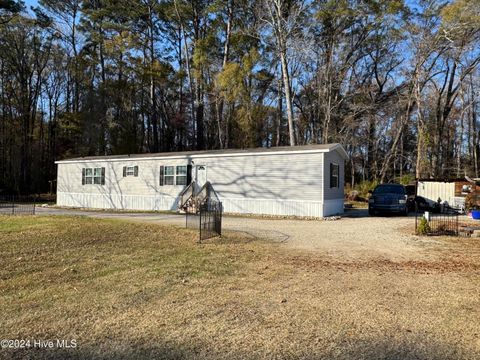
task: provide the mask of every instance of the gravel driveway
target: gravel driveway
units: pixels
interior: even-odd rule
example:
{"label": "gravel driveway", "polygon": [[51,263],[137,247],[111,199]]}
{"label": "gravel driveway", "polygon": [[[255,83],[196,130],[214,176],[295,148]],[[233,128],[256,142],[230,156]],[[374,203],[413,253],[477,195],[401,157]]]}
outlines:
{"label": "gravel driveway", "polygon": [[[362,209],[349,212],[339,220],[332,221],[310,220],[270,219],[230,216],[224,216],[223,225],[224,230],[243,232],[255,238],[266,238],[289,248],[319,252],[322,255],[345,260],[357,260],[386,259],[396,261],[403,261],[423,259],[429,256],[425,250],[426,245],[436,243],[434,238],[422,238],[412,235],[414,224],[414,217],[370,217]],[[41,215],[77,215],[104,218],[113,218],[153,223],[162,223],[183,226],[185,220],[183,215],[146,213],[112,213],[101,211],[85,211],[73,209],[43,208],[39,207],[36,212]]]}

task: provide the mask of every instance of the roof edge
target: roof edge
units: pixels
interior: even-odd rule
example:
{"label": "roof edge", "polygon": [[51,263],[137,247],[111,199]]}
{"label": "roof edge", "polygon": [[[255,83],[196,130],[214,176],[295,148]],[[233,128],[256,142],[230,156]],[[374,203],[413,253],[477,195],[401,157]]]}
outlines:
{"label": "roof edge", "polygon": [[345,161],[349,157],[346,151],[343,146],[339,143],[334,143],[332,149],[331,147],[331,151],[338,150],[340,154],[341,154]]}
{"label": "roof edge", "polygon": [[[293,154],[316,153],[326,153],[334,151],[338,151],[345,160],[349,157],[342,145],[338,143],[332,143],[328,148],[324,147],[312,148],[299,148],[297,149],[285,147],[279,147],[278,150],[271,148],[267,151],[261,149],[268,149],[266,148],[246,149],[243,151],[238,151],[242,149],[232,149],[231,153],[226,152],[218,153],[213,152],[197,153],[195,151],[189,152],[177,153],[173,152],[169,153],[154,153],[148,156],[148,153],[142,154],[136,154],[133,156],[127,155],[116,155],[96,157],[74,158],[55,161],[55,164],[70,163],[96,162],[109,161],[137,161],[155,159],[179,159],[191,157],[199,158],[218,157],[258,156],[258,155],[281,154]],[[143,155],[141,156],[135,156],[136,155]]]}

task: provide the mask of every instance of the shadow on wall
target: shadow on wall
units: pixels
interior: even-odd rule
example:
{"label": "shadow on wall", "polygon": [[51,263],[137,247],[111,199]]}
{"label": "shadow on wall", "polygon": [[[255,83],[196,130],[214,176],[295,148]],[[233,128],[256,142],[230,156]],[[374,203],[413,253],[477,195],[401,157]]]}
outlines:
{"label": "shadow on wall", "polygon": [[[149,178],[153,179],[153,183],[146,180],[144,180],[145,186],[150,189],[155,193],[155,210],[164,210],[165,208],[164,204],[167,198],[167,204],[168,210],[172,211],[176,211],[178,208],[180,199],[179,196],[181,192],[185,189],[188,184],[183,186],[175,185],[178,189],[175,196],[160,190],[165,188],[165,186],[160,186],[159,182],[160,178],[160,171],[161,161],[158,161],[157,165],[150,169],[151,173]],[[192,165],[192,172],[194,171],[193,161],[191,156],[186,156],[186,161],[178,165]],[[194,179],[194,175],[192,174],[192,180]]]}
{"label": "shadow on wall", "polygon": [[[223,181],[209,179],[221,199],[227,199],[229,198],[251,200],[259,202],[263,199],[272,200],[277,200],[281,203],[288,200],[288,207],[291,212],[296,213],[304,211],[305,201],[323,201],[323,179],[315,179],[310,176],[306,176],[305,169],[309,167],[307,164],[295,166],[301,162],[292,164],[294,157],[289,160],[291,165],[295,165],[285,170],[285,162],[282,162],[280,157],[289,156],[293,155],[277,155],[273,162],[270,158],[262,156],[253,156],[242,162],[242,166],[235,170],[231,167],[221,169],[222,177],[230,181]],[[244,204],[237,201],[235,205],[238,207],[238,212],[251,212],[251,208],[247,208],[248,202]],[[319,160],[317,166],[323,176],[323,161]],[[271,167],[278,159],[278,167]],[[211,162],[218,168],[217,162]],[[306,194],[309,199],[304,199]]]}
{"label": "shadow on wall", "polygon": [[[139,171],[150,171],[149,176],[140,176],[135,179],[143,180],[145,187],[153,191],[149,194],[140,195],[138,194],[128,194],[126,188],[121,184],[126,181],[123,175],[123,167],[115,167],[115,162],[107,162],[100,165],[106,168],[105,185],[84,185],[92,188],[87,189],[83,188],[83,192],[78,192],[72,184],[81,181],[76,173],[71,176],[67,176],[63,182],[61,191],[59,191],[65,199],[65,203],[75,207],[82,207],[120,209],[130,209],[134,210],[138,209],[153,210],[176,210],[178,203],[178,196],[174,196],[170,193],[161,190],[165,189],[159,185],[159,166],[147,167]],[[178,188],[178,194],[185,188],[183,186]],[[192,159],[187,159],[189,165]]]}
{"label": "shadow on wall", "polygon": [[[208,343],[203,343],[196,337],[186,344],[169,342],[164,344],[161,340],[152,345],[147,341],[139,343],[117,343],[115,339],[99,340],[102,346],[85,346],[80,343],[76,349],[60,350],[44,349],[3,351],[13,359],[19,359],[28,358],[34,356],[39,359],[44,358],[57,360],[70,359],[88,359],[92,358],[133,360],[140,359],[225,359],[287,358],[294,359],[374,359],[393,360],[434,359],[472,359],[479,358],[480,354],[477,350],[460,348],[453,344],[447,344],[440,341],[427,340],[421,335],[413,335],[397,340],[392,334],[392,338],[368,339],[346,338],[334,337],[315,343],[296,344],[295,347],[290,348],[288,343],[273,345],[268,349],[247,349],[251,344],[239,342],[236,350],[230,347]],[[122,350],[113,350],[109,348],[124,349]]]}
{"label": "shadow on wall", "polygon": [[[295,161],[295,157],[288,159],[291,165],[288,171],[284,170],[285,162],[284,155],[278,155],[274,159],[262,156],[252,156],[243,161],[229,160],[229,158],[207,159],[207,166],[215,169],[215,176],[207,176],[221,199],[234,199],[235,212],[253,212],[252,207],[262,208],[262,201],[278,200],[277,206],[285,212],[298,213],[305,212],[306,201],[317,202],[314,206],[318,206],[323,200],[323,180],[313,178],[317,167],[323,175],[323,157],[313,158],[313,164],[301,164]],[[139,171],[150,171],[149,176],[139,176],[146,187],[151,190],[153,194],[145,195],[125,194],[125,188],[120,185],[125,181],[121,168],[115,169],[114,162],[106,163],[106,186],[98,186],[98,193],[82,195],[66,193],[71,203],[79,207],[86,207],[86,196],[102,196],[97,207],[108,207],[114,209],[131,209],[176,210],[179,202],[178,194],[185,188],[180,186],[174,194],[166,192],[167,188],[159,185],[159,167],[162,161],[158,161],[158,166],[148,167]],[[235,165],[223,166],[226,161],[237,161]],[[194,165],[191,157],[187,157],[185,164]],[[192,165],[193,179],[196,168]],[[192,159],[198,163],[201,161]],[[304,174],[307,170],[309,175]]]}

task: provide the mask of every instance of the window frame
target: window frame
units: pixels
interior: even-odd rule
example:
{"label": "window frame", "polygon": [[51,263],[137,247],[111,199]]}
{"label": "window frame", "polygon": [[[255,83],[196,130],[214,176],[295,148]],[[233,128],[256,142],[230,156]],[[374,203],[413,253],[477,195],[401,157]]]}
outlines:
{"label": "window frame", "polygon": [[192,168],[192,164],[183,164],[181,165],[160,165],[159,172],[159,186],[187,186],[192,180],[191,176]]}
{"label": "window frame", "polygon": [[335,163],[331,162],[333,163],[330,163],[330,188],[339,188],[340,186],[339,180],[340,178],[340,169],[339,164]]}
{"label": "window frame", "polygon": [[95,168],[85,168],[85,185],[93,185],[93,169]]}
{"label": "window frame", "polygon": [[105,185],[105,168],[103,167],[91,167],[87,168],[82,168],[82,185]]}
{"label": "window frame", "polygon": [[138,177],[139,169],[138,165],[125,165],[127,166],[123,166],[123,177]]}
{"label": "window frame", "polygon": [[[175,170],[176,170],[174,165],[166,165],[168,166],[164,166],[164,182],[163,180],[164,185],[168,186],[172,186],[175,185]],[[171,174],[168,173],[170,169],[171,169]]]}
{"label": "window frame", "polygon": [[96,185],[101,185],[102,183],[102,169],[101,167],[99,168],[93,168],[93,184]]}
{"label": "window frame", "polygon": [[[183,186],[187,185],[188,167],[187,165],[177,165],[175,168],[175,185],[179,186]],[[183,173],[179,173],[180,168],[181,169],[184,168],[184,172]],[[180,183],[179,180],[182,179],[182,180]]]}

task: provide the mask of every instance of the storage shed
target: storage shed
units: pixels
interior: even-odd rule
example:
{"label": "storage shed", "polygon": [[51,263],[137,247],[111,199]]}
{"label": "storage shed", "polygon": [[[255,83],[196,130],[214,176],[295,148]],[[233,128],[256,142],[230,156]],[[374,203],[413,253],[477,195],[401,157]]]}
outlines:
{"label": "storage shed", "polygon": [[343,213],[344,197],[344,163],[347,155],[341,144],[323,144],[291,147],[286,147],[200,151],[85,157],[57,161],[58,168],[57,183],[57,205],[70,207],[143,210],[177,210],[180,192],[194,179],[201,187],[207,180],[211,183],[223,204],[224,211],[230,213],[241,213],[322,217]]}
{"label": "storage shed", "polygon": [[475,195],[475,203],[476,201],[477,194],[480,194],[480,188],[474,180],[466,178],[459,178],[457,179],[448,179],[444,180],[428,179],[421,179],[417,181],[417,195],[421,196],[431,203],[439,202],[446,203],[455,208],[465,208],[465,200],[467,196]]}

